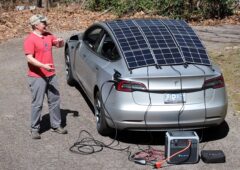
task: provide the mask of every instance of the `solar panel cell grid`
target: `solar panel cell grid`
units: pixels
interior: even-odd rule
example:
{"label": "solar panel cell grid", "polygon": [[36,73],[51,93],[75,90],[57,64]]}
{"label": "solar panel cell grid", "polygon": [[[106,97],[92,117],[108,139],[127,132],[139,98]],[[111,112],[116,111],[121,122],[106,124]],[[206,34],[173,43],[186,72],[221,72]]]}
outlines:
{"label": "solar panel cell grid", "polygon": [[[177,47],[171,35],[167,29],[161,22],[154,24],[154,22],[151,22],[151,24],[144,24],[138,25],[143,31],[144,36],[146,37],[149,44],[149,45],[153,51],[153,54],[156,59],[156,61],[158,65],[177,64],[183,63],[183,59],[181,57],[180,52]],[[162,49],[160,50],[153,50],[155,49]],[[176,59],[177,57],[177,61]]]}
{"label": "solar panel cell grid", "polygon": [[210,65],[210,62],[207,55],[203,45],[191,27],[189,27],[185,21],[177,20],[163,20],[153,19],[151,20],[131,20],[113,21],[107,23],[110,28],[115,36],[118,42],[127,62],[129,68],[131,69],[143,66],[158,64],[157,65],[181,64],[186,62],[191,63],[205,64]]}
{"label": "solar panel cell grid", "polygon": [[[155,62],[148,47],[147,43],[142,35],[140,31],[132,21],[121,21],[117,22],[113,22],[115,23],[110,25],[115,25],[112,28],[115,35],[119,41],[120,46],[122,49],[126,58],[127,63],[129,68],[133,68],[143,66],[154,64],[155,64]],[[143,50],[146,49],[148,50]]]}
{"label": "solar panel cell grid", "polygon": [[210,65],[210,62],[206,53],[205,50],[201,49],[186,48],[182,48],[183,54],[185,57],[186,61],[190,63],[203,64],[203,63],[209,65]]}
{"label": "solar panel cell grid", "polygon": [[189,35],[196,36],[196,35],[193,30],[189,27],[175,26],[169,25],[171,26],[168,26],[172,33],[174,34],[185,35]]}
{"label": "solar panel cell grid", "polygon": [[183,54],[184,59],[185,57],[186,62],[191,63],[202,64],[209,65],[211,64],[209,60],[206,52],[200,40],[191,27],[188,26],[185,22],[165,22],[163,21],[171,31],[175,38]]}

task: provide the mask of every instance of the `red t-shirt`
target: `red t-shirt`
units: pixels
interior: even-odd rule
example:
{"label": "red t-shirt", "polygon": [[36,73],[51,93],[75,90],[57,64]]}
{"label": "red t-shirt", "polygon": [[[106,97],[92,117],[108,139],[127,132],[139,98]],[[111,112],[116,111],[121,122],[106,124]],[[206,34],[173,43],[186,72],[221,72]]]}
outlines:
{"label": "red t-shirt", "polygon": [[[53,64],[53,60],[52,51],[53,41],[56,40],[56,37],[49,33],[43,33],[45,34],[41,37],[33,33],[30,33],[26,38],[24,42],[24,49],[25,55],[32,54],[35,59],[44,64]],[[55,70],[50,72],[42,68],[37,67],[29,63],[28,64],[29,69],[28,72],[28,76],[35,77],[47,77],[51,76],[55,74]],[[55,69],[54,65],[53,66]]]}

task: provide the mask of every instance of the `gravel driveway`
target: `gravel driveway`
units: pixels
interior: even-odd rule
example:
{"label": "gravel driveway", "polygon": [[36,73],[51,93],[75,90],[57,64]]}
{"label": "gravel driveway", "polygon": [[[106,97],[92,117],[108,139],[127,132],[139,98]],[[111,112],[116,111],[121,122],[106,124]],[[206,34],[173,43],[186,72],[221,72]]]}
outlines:
{"label": "gravel driveway", "polygon": [[[64,121],[69,132],[66,136],[50,132],[48,123],[44,127],[41,140],[32,140],[29,135],[30,111],[30,92],[27,85],[26,74],[27,65],[22,50],[23,38],[17,38],[0,44],[0,121],[0,169],[3,170],[65,170],[93,170],[136,169],[154,169],[150,166],[144,166],[128,161],[128,153],[116,151],[105,148],[101,152],[89,155],[83,155],[71,153],[69,149],[78,138],[80,130],[87,130],[97,139],[106,143],[110,143],[112,138],[99,136],[95,127],[95,121],[91,109],[80,92],[77,88],[68,86],[66,83],[64,69],[63,49],[54,49],[54,53],[57,73],[60,86],[61,98],[61,109]],[[201,161],[197,164],[179,165],[170,166],[166,163],[167,169],[211,169],[224,170],[229,169],[234,170],[240,168],[240,157],[239,153],[240,147],[240,130],[239,117],[235,116],[230,103],[226,121],[222,126],[217,129],[204,130],[203,133],[199,132],[199,135],[203,137],[200,146],[200,150],[205,149],[222,149],[226,156],[226,163],[222,164],[206,164]],[[212,27],[207,28],[195,27],[201,37],[206,41],[206,45],[208,49],[217,50],[226,46],[235,46],[240,38],[239,35],[240,26],[225,26],[220,29]],[[118,137],[120,143],[115,142],[115,148],[124,148],[130,145],[130,151],[134,153],[140,148],[147,148],[147,145],[150,140],[150,135],[145,132],[121,132]],[[158,149],[164,150],[164,133],[152,133],[153,139],[150,145]],[[49,121],[47,103],[45,99],[42,117],[44,123]],[[69,36],[71,32],[58,34],[65,38]],[[232,34],[229,34],[230,29],[232,30]]]}

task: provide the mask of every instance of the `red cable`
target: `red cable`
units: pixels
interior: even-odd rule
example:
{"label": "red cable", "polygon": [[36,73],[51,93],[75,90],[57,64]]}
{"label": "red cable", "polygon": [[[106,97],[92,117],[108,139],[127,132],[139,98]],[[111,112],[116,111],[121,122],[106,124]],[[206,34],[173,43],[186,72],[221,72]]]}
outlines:
{"label": "red cable", "polygon": [[155,167],[158,169],[159,167],[160,169],[162,165],[165,161],[166,163],[166,160],[170,159],[175,156],[185,151],[189,148],[190,148],[191,144],[191,140],[188,140],[188,145],[183,149],[177,152],[170,156],[165,159],[155,163]]}

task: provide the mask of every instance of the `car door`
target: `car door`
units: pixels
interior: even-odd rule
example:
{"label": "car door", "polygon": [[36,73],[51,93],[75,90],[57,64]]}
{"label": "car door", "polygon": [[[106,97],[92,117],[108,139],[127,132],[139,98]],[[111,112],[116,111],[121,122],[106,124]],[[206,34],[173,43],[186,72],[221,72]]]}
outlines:
{"label": "car door", "polygon": [[115,69],[119,70],[118,68],[120,67],[121,69],[121,62],[119,53],[117,47],[112,38],[108,32],[104,32],[104,33],[101,39],[98,49],[97,48],[98,57],[97,61],[100,60],[102,61],[97,63],[99,63],[98,67],[98,71],[96,76],[97,78],[97,82],[96,82],[101,92],[102,99],[104,99],[105,100],[111,90],[113,84],[111,83],[106,83],[107,81],[112,80],[115,72]]}
{"label": "car door", "polygon": [[79,47],[78,48],[75,55],[74,67],[76,74],[76,75],[82,86],[85,92],[89,95],[90,83],[89,85],[90,79],[90,78],[94,77],[94,75],[91,70],[89,63],[87,59],[90,57],[96,58],[96,51],[99,44],[100,39],[102,35],[103,29],[99,27],[92,27],[88,29],[83,36],[83,40]]}
{"label": "car door", "polygon": [[105,57],[101,54],[101,50],[103,45],[99,45],[104,43],[104,40],[106,36],[106,32],[100,27],[99,26],[95,26],[86,31],[86,32],[83,38],[83,42],[80,46],[79,49],[79,53],[75,61],[76,63],[75,69],[78,77],[81,82],[84,89],[87,94],[90,98],[91,99],[93,99],[94,87],[97,83],[100,78],[107,79],[103,77],[106,75],[105,69],[110,62],[110,60]]}

